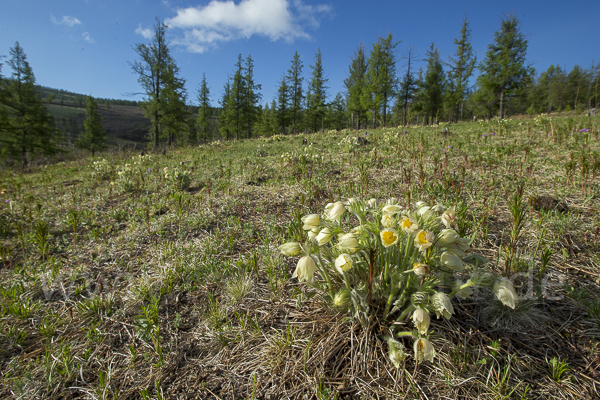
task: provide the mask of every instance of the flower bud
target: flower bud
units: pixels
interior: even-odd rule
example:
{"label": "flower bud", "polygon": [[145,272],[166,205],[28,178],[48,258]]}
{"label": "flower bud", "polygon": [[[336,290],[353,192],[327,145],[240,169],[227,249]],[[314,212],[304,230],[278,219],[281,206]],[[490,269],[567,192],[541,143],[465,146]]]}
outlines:
{"label": "flower bud", "polygon": [[343,309],[347,308],[351,301],[351,295],[350,291],[346,288],[343,288],[335,294],[333,302],[335,307],[337,307],[341,309]]}
{"label": "flower bud", "polygon": [[511,282],[507,279],[500,279],[493,285],[493,290],[498,299],[505,305],[513,309],[515,309],[518,299],[515,289]]}
{"label": "flower bud", "polygon": [[432,362],[434,357],[436,353],[432,345],[428,339],[424,338],[420,338],[415,341],[414,345],[414,349],[415,355],[416,360],[420,362],[425,360]]}
{"label": "flower bud", "polygon": [[299,255],[302,249],[299,243],[293,242],[288,242],[290,243],[281,244],[283,245],[279,246],[279,250],[283,255],[288,256],[295,256]]}
{"label": "flower bud", "polygon": [[412,319],[414,324],[418,331],[422,335],[426,335],[428,331],[430,324],[430,318],[429,313],[425,310],[421,308],[417,308],[413,313]]}
{"label": "flower bud", "polygon": [[451,301],[445,293],[441,292],[436,292],[432,297],[431,302],[435,310],[438,319],[442,314],[448,321],[454,312],[454,310]]}
{"label": "flower bud", "polygon": [[336,258],[335,263],[335,268],[341,273],[349,271],[352,268],[353,262],[351,258],[348,254],[341,254]]}
{"label": "flower bud", "polygon": [[297,264],[296,270],[295,270],[291,278],[297,278],[301,281],[305,280],[310,282],[313,278],[316,266],[314,259],[310,256],[301,257]]}
{"label": "flower bud", "polygon": [[327,228],[323,228],[316,237],[316,240],[319,246],[321,246],[327,243],[331,240],[332,236],[331,230]]}
{"label": "flower bud", "polygon": [[319,226],[320,222],[320,218],[318,214],[310,214],[305,216],[301,219],[304,225],[303,228],[305,230],[310,230]]}

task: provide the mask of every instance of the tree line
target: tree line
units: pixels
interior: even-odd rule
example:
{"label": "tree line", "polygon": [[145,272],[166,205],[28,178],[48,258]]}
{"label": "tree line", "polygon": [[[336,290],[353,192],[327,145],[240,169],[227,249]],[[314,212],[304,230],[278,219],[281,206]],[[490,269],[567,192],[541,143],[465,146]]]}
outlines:
{"label": "tree line", "polygon": [[[152,146],[198,143],[216,139],[251,138],[256,136],[351,128],[358,129],[415,124],[424,125],[440,122],[457,122],[475,117],[504,117],[508,115],[574,111],[580,113],[597,107],[600,72],[600,63],[586,68],[576,65],[569,71],[556,64],[539,74],[527,62],[527,41],[516,16],[511,14],[504,17],[481,61],[472,48],[469,21],[465,14],[453,55],[444,60],[433,42],[421,60],[410,44],[402,54],[397,54],[400,44],[391,33],[378,39],[369,50],[361,42],[354,51],[344,82],[345,92],[330,96],[320,49],[316,52],[307,72],[298,52],[293,55],[289,68],[281,75],[275,99],[262,104],[261,85],[254,80],[254,61],[251,55],[239,55],[232,72],[223,86],[218,105],[211,105],[209,87],[205,74],[197,90],[197,106],[191,106],[185,84],[166,38],[167,26],[157,18],[151,42],[133,45],[138,58],[130,64],[143,90],[143,101],[137,102],[153,125],[148,137]],[[35,76],[18,41],[10,51],[9,66],[13,73],[5,78],[0,63],[0,154],[3,158],[20,159],[26,166],[29,154],[52,154],[60,150],[62,135],[41,97],[50,102],[56,96],[86,107],[84,130],[77,139],[77,145],[93,153],[106,147],[106,140],[97,106],[98,101],[107,106],[126,103],[110,99],[98,100],[64,91],[57,93],[35,85]]]}

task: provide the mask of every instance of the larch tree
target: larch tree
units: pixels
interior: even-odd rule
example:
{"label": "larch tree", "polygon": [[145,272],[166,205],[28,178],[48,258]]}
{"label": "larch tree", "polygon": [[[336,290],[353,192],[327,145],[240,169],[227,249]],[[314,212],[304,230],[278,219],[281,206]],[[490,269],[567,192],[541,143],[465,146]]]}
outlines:
{"label": "larch tree", "polygon": [[396,61],[395,50],[400,42],[394,42],[391,32],[386,38],[379,37],[378,42],[374,44],[369,56],[368,63],[368,70],[369,90],[372,95],[372,104],[374,123],[378,113],[381,112],[383,126],[387,126],[387,111],[390,106],[391,101],[396,94],[397,85],[396,68]]}
{"label": "larch tree", "polygon": [[369,109],[370,97],[367,78],[367,62],[364,44],[360,43],[351,61],[349,68],[349,76],[343,81],[347,91],[347,98],[346,102],[348,111],[352,113],[352,117],[356,116],[356,125],[351,128],[360,129],[360,122],[366,115]]}
{"label": "larch tree", "polygon": [[400,82],[397,103],[400,107],[396,107],[403,112],[402,120],[402,125],[407,126],[407,117],[409,106],[413,99],[418,89],[418,81],[414,74],[414,56],[412,46],[409,46],[407,51],[404,57],[406,61],[406,72]]}
{"label": "larch tree", "polygon": [[177,69],[174,60],[170,54],[171,50],[166,39],[166,32],[168,27],[157,18],[152,41],[149,45],[140,42],[134,46],[134,50],[140,58],[131,64],[132,69],[138,76],[138,81],[144,90],[146,97],[142,104],[147,115],[151,118],[153,127],[152,138],[155,147],[158,147],[161,134],[162,120],[166,113],[174,110],[169,106],[173,106],[177,103],[182,104],[178,99],[167,104],[165,97],[170,95],[172,100],[177,92],[181,94],[179,86],[185,81],[177,76]]}
{"label": "larch tree", "polygon": [[445,84],[445,78],[442,64],[438,48],[432,43],[426,54],[427,70],[426,68],[421,96],[421,100],[423,103],[423,109],[425,113],[424,124],[429,124],[429,117],[431,117],[432,122],[439,117],[439,112],[442,106]]}
{"label": "larch tree", "polygon": [[251,55],[248,55],[246,59],[243,78],[244,83],[243,88],[244,92],[242,97],[243,101],[242,110],[242,117],[247,129],[247,137],[252,138],[252,129],[259,118],[259,103],[262,97],[259,91],[262,86],[254,82],[254,64]]}
{"label": "larch tree", "polygon": [[211,114],[210,97],[210,91],[207,82],[205,74],[203,74],[202,82],[198,91],[198,100],[199,104],[198,115],[196,121],[196,126],[198,127],[199,131],[200,138],[204,141],[208,139],[209,135],[210,121]]}
{"label": "larch tree", "polygon": [[290,68],[287,72],[287,76],[286,77],[288,82],[290,93],[290,117],[292,121],[292,133],[296,133],[298,128],[297,127],[298,123],[302,118],[302,106],[304,98],[302,85],[303,81],[302,72],[303,66],[298,53],[296,50],[293,57]]}
{"label": "larch tree", "polygon": [[4,110],[2,118],[6,120],[2,130],[2,135],[0,139],[3,154],[10,157],[21,157],[23,168],[27,166],[29,162],[27,155],[31,155],[38,151],[45,154],[54,154],[57,150],[57,135],[56,130],[53,126],[54,120],[47,110],[43,101],[39,98],[35,88],[35,77],[22,47],[17,41],[14,47],[10,49],[10,57],[8,64],[12,70],[12,75],[1,84],[3,88],[2,101]]}
{"label": "larch tree", "polygon": [[90,96],[86,96],[85,104],[86,106],[86,116],[84,122],[84,130],[81,138],[78,143],[78,147],[85,149],[91,152],[93,157],[95,156],[95,152],[107,149],[105,132],[102,126],[102,117],[98,110],[98,105],[94,98]]}
{"label": "larch tree", "polygon": [[309,93],[307,96],[307,109],[312,115],[313,131],[317,132],[317,124],[320,119],[323,124],[324,120],[323,120],[326,110],[326,100],[327,96],[326,92],[327,88],[326,83],[328,79],[324,77],[324,74],[322,62],[322,55],[319,47],[315,57],[315,63],[309,67],[312,69],[311,79],[309,83]]}
{"label": "larch tree", "polygon": [[512,14],[502,19],[500,30],[494,33],[494,42],[489,45],[485,58],[479,66],[481,73],[478,78],[478,84],[493,93],[498,99],[499,117],[504,118],[507,99],[518,95],[531,79],[531,68],[526,62],[528,42],[520,29],[520,24],[516,16]]}
{"label": "larch tree", "polygon": [[288,85],[286,76],[284,75],[281,79],[278,89],[277,106],[277,119],[279,128],[281,133],[285,134],[287,126],[289,122],[290,108],[290,88]]}
{"label": "larch tree", "polygon": [[457,121],[462,118],[462,113],[464,102],[469,90],[469,80],[473,74],[476,64],[476,55],[472,48],[471,41],[471,31],[469,28],[469,21],[465,15],[459,39],[454,39],[454,43],[457,47],[454,57],[449,57],[450,62],[446,64],[449,69],[448,73],[449,83],[451,88],[448,98],[451,107],[454,111],[454,120]]}

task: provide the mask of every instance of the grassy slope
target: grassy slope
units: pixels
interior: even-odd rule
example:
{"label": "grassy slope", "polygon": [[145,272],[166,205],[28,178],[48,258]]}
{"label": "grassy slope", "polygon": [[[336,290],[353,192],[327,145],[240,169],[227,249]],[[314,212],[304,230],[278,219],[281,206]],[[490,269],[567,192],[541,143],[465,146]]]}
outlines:
{"label": "grassy slope", "polygon": [[[0,397],[89,398],[332,398],[581,398],[599,397],[599,316],[598,271],[600,187],[593,151],[599,151],[599,120],[582,119],[563,132],[564,120],[537,126],[531,120],[506,126],[471,124],[451,125],[448,137],[440,134],[442,127],[397,129],[370,131],[368,146],[338,145],[349,133],[343,132],[221,143],[132,159],[133,153],[107,154],[110,176],[103,180],[89,159],[48,167],[22,175],[4,174],[1,178],[0,238],[2,245],[0,344]],[[326,203],[341,196],[386,199],[394,195],[405,205],[420,200],[467,204],[465,232],[476,237],[472,247],[492,261],[492,268],[501,271],[511,223],[505,199],[524,181],[526,198],[546,195],[565,203],[570,209],[565,213],[528,209],[513,272],[541,271],[540,253],[548,248],[546,296],[528,304],[523,311],[500,320],[486,308],[491,299],[457,302],[452,320],[432,320],[433,338],[438,355],[433,363],[416,364],[410,356],[403,369],[396,370],[387,358],[387,345],[379,339],[380,330],[366,331],[334,311],[306,285],[290,279],[297,258],[281,258],[276,247],[289,239],[295,213],[321,212]],[[163,167],[186,169],[193,176],[190,189],[177,191],[164,176]],[[127,163],[135,172],[129,185],[115,173]],[[570,369],[561,374],[546,362],[553,357],[565,361]],[[592,129],[589,143],[578,129],[584,127]],[[527,289],[525,278],[516,279],[522,291]],[[587,164],[581,161],[582,151],[588,155]],[[301,139],[314,143],[305,149]],[[360,165],[368,167],[361,178]]]}

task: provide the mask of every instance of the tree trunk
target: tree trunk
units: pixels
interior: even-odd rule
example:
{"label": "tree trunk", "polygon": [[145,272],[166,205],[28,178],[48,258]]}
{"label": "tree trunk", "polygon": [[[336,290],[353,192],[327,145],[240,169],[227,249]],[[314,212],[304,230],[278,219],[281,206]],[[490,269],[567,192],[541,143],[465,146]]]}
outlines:
{"label": "tree trunk", "polygon": [[504,118],[504,109],[505,93],[504,88],[502,88],[500,94],[500,101],[499,116],[501,119]]}

